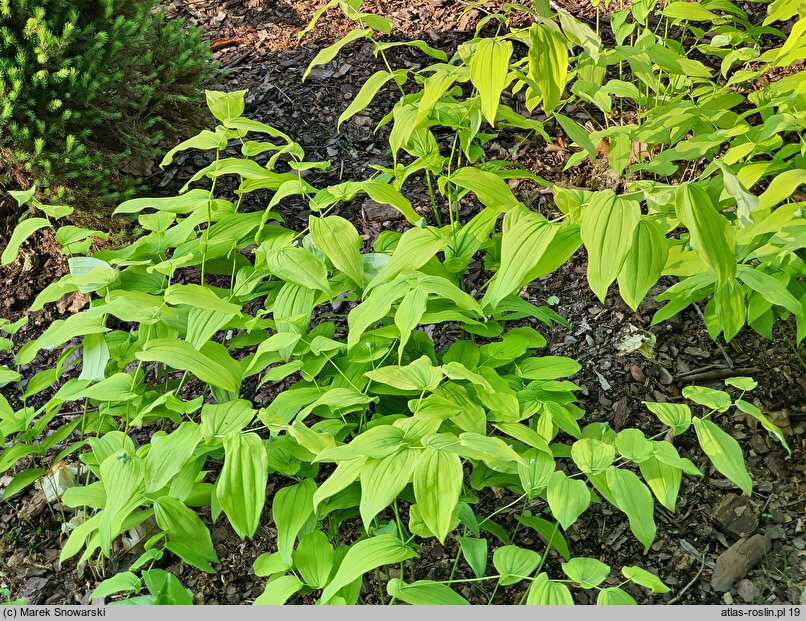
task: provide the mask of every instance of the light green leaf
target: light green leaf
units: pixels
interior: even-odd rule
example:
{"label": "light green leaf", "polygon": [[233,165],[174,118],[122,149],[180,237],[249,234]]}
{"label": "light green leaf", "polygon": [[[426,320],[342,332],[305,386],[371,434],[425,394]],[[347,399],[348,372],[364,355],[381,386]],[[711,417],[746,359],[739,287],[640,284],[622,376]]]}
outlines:
{"label": "light green leaf", "polygon": [[468,61],[471,82],[478,91],[480,96],[482,113],[491,125],[495,124],[496,115],[502,93],[508,82],[509,62],[513,52],[513,45],[510,41],[500,38],[493,38],[489,39],[480,39]]}
{"label": "light green leaf", "polygon": [[610,567],[606,564],[594,558],[580,557],[575,557],[566,562],[561,564],[561,568],[567,577],[584,589],[590,589],[598,587],[607,577],[610,572]]}
{"label": "light green leaf", "polygon": [[232,120],[239,117],[243,114],[245,107],[245,98],[246,90],[242,90],[229,92],[225,92],[210,90],[206,90],[205,95],[208,108],[215,118],[219,120],[226,125]]}
{"label": "light green leaf", "polygon": [[303,74],[302,81],[304,82],[311,70],[315,66],[327,64],[335,58],[344,46],[358,39],[370,37],[372,34],[372,30],[360,28],[352,30],[339,40],[331,45],[321,50],[312,60]]}
{"label": "light green leaf", "polygon": [[241,310],[240,306],[226,301],[215,294],[212,289],[193,284],[186,285],[176,284],[168,287],[165,291],[165,302],[172,305],[186,305],[196,308],[210,310],[228,314],[239,315]]}
{"label": "light green leaf", "polygon": [[367,286],[365,290],[365,295],[378,286],[391,281],[401,274],[417,270],[428,262],[434,255],[445,247],[447,241],[432,228],[419,228],[415,227],[405,231],[399,240],[396,248],[389,261]]}
{"label": "light green leaf", "polygon": [[390,505],[410,481],[419,457],[419,452],[406,448],[402,448],[394,453],[380,459],[366,459],[360,473],[361,491],[361,498],[359,510],[365,528],[369,529],[374,518],[379,512]]}
{"label": "light green leaf", "polygon": [[546,115],[550,115],[560,102],[566,84],[569,62],[568,51],[558,30],[542,24],[533,24],[529,29],[530,36],[529,59],[529,75],[539,87],[543,100],[543,108]]}
{"label": "light green leaf", "polygon": [[[770,421],[762,412],[758,407],[739,398],[735,403],[736,407],[741,411],[751,416],[760,422],[763,428],[775,436],[781,443],[791,456],[791,450],[781,429]],[[736,379],[751,379],[749,378],[733,378]]]}
{"label": "light green leaf", "polygon": [[169,435],[153,434],[151,441],[150,448],[144,460],[145,470],[145,491],[149,493],[158,491],[167,485],[179,472],[192,457],[196,448],[202,437],[202,430],[196,423],[185,421]]}
{"label": "light green leaf", "polygon": [[547,500],[554,518],[559,522],[563,529],[567,530],[588,507],[591,501],[590,492],[583,480],[570,478],[560,471],[555,471],[549,480],[547,491]]}
{"label": "light green leaf", "polygon": [[749,496],[752,494],[752,480],[747,470],[741,448],[736,440],[711,421],[694,416],[693,423],[701,447],[714,465],[716,469],[730,480]]}
{"label": "light green leaf", "polygon": [[655,593],[665,593],[671,590],[655,575],[637,566],[626,566],[621,569],[624,577],[638,585],[649,588]]}
{"label": "light green leaf", "polygon": [[636,537],[648,550],[655,538],[656,528],[654,517],[654,506],[651,492],[633,472],[621,468],[611,467],[606,472],[606,481],[617,507],[626,514],[629,520],[631,530]]}
{"label": "light green leaf", "polygon": [[0,266],[5,266],[11,263],[16,259],[20,246],[35,232],[43,228],[52,228],[48,220],[41,218],[29,218],[17,224],[0,258]]}
{"label": "light green leaf", "polygon": [[615,458],[615,448],[611,445],[593,438],[583,438],[575,442],[571,447],[571,456],[574,462],[584,474],[597,474],[605,471],[613,462]]}
{"label": "light green leaf", "polygon": [[101,515],[98,533],[98,543],[103,553],[108,558],[110,554],[112,539],[117,535],[127,515],[136,508],[137,499],[143,491],[144,471],[143,461],[125,450],[120,450],[108,456],[100,465],[100,478],[103,483],[106,494],[106,502]]}
{"label": "light green leaf", "polygon": [[508,295],[516,291],[541,274],[533,275],[533,270],[549,247],[555,235],[557,228],[540,215],[529,211],[520,205],[509,210],[504,217],[501,247],[501,257],[500,268],[492,280],[481,302],[482,306],[486,306],[493,310]]}
{"label": "light green leaf", "polygon": [[372,101],[378,92],[387,82],[393,78],[400,84],[405,80],[405,70],[398,70],[392,73],[386,70],[380,70],[368,78],[350,104],[339,117],[337,124],[337,132],[341,124],[366,108]]}
{"label": "light green leaf", "polygon": [[209,531],[197,513],[175,498],[166,495],[159,498],[154,502],[154,513],[158,526],[168,533],[169,541],[166,547],[192,565],[209,573],[215,573],[210,564],[219,560],[212,543],[212,539]]}
{"label": "light green leaf", "polygon": [[240,538],[252,537],[256,531],[266,498],[265,488],[268,476],[268,457],[262,440],[256,433],[235,433],[224,438],[224,464],[216,484],[216,496],[221,507]]}
{"label": "light green leaf", "polygon": [[680,435],[688,429],[691,423],[691,410],[687,404],[658,403],[652,402],[642,402],[651,412],[655,414],[662,423],[670,427],[674,435]]}
{"label": "light green leaf", "polygon": [[294,594],[304,587],[303,583],[294,575],[287,575],[268,582],[262,594],[255,599],[254,605],[271,605],[273,606],[282,605]]}
{"label": "light green leaf", "polygon": [[486,570],[488,554],[488,543],[486,539],[456,535],[463,556],[473,571],[477,578],[483,577]]}
{"label": "light green leaf", "polygon": [[266,254],[266,265],[270,272],[281,279],[299,286],[322,291],[330,296],[330,286],[327,274],[327,269],[323,261],[302,247],[287,246]]}
{"label": "light green leaf", "polygon": [[504,179],[491,172],[481,170],[475,167],[467,166],[454,171],[448,178],[450,182],[459,187],[473,192],[482,204],[498,213],[506,211],[517,206],[519,203]]}
{"label": "light green leaf", "polygon": [[645,218],[641,218],[635,230],[632,246],[628,255],[618,276],[619,289],[622,299],[635,311],[652,286],[656,284],[666,263],[668,254],[668,248],[664,232],[656,222]]}
{"label": "light green leaf", "polygon": [[533,581],[530,587],[527,597],[527,605],[553,606],[562,605],[573,605],[574,603],[572,596],[566,585],[561,582],[550,580],[545,572],[541,572]]}
{"label": "light green leaf", "polygon": [[724,216],[717,211],[706,191],[699,186],[692,183],[684,183],[675,192],[675,208],[679,221],[689,229],[691,246],[706,263],[715,269],[720,286],[733,277],[736,271],[735,238],[733,230]]}
{"label": "light green leaf", "polygon": [[334,551],[326,534],[318,529],[301,538],[297,547],[293,554],[293,562],[306,584],[314,588],[322,588],[328,581],[334,561]]}
{"label": "light green leaf", "polygon": [[640,207],[637,202],[617,197],[614,192],[607,190],[594,194],[584,211],[580,234],[588,253],[587,277],[591,290],[596,294],[600,301],[604,302],[608,288],[620,273],[634,242],[634,233],[640,219]]}
{"label": "light green leaf", "polygon": [[644,435],[640,429],[630,428],[620,431],[616,439],[616,448],[623,457],[639,464],[653,455],[653,445]]}
{"label": "light green leaf", "polygon": [[529,577],[531,573],[535,570],[540,562],[541,556],[536,552],[532,550],[526,549],[513,545],[507,545],[497,548],[493,555],[493,564],[500,575],[499,581],[501,585],[507,585],[514,584]]}
{"label": "light green leaf", "polygon": [[421,516],[426,525],[443,544],[452,524],[452,516],[461,492],[463,480],[463,471],[461,461],[457,454],[427,446],[422,453],[414,471],[414,493]]}
{"label": "light green leaf", "polygon": [[706,387],[700,386],[685,386],[682,391],[683,397],[708,408],[714,409],[719,412],[725,412],[730,408],[732,401],[730,396],[727,392]]}
{"label": "light green leaf", "polygon": [[[135,354],[137,359],[148,362],[160,362],[176,369],[188,371],[192,373],[201,380],[213,386],[232,392],[237,392],[241,379],[235,371],[232,364],[228,364],[225,355],[214,355],[220,353],[211,348],[211,355],[198,351],[189,342],[170,339],[151,339],[142,350]],[[232,359],[226,356],[233,363]]]}
{"label": "light green leaf", "polygon": [[363,286],[364,271],[360,253],[362,241],[354,226],[347,220],[338,216],[331,216],[320,218],[309,216],[309,226],[314,243],[319,247],[328,259],[333,263],[334,267],[344,273],[359,287]]}
{"label": "light green leaf", "polygon": [[419,580],[408,584],[397,578],[394,578],[387,583],[387,591],[390,596],[412,605],[469,605],[468,601],[445,584],[428,580]]}
{"label": "light green leaf", "polygon": [[272,514],[277,530],[277,547],[282,559],[287,562],[292,561],[292,552],[295,540],[300,531],[314,510],[313,497],[316,490],[316,484],[313,479],[306,479],[301,483],[283,488],[276,493],[272,502]]}
{"label": "light green leaf", "polygon": [[659,460],[657,457],[653,456],[641,462],[639,466],[642,476],[660,503],[670,511],[674,513],[682,476],[682,470]]}
{"label": "light green leaf", "polygon": [[597,605],[615,605],[619,606],[628,605],[638,605],[634,598],[622,589],[618,587],[609,587],[600,590],[596,600]]}
{"label": "light green leaf", "polygon": [[383,565],[399,563],[417,555],[413,550],[402,543],[396,535],[383,534],[370,538],[361,540],[351,546],[342,560],[336,573],[328,585],[323,590],[321,600],[324,603],[330,600],[343,587],[349,584],[365,573]]}

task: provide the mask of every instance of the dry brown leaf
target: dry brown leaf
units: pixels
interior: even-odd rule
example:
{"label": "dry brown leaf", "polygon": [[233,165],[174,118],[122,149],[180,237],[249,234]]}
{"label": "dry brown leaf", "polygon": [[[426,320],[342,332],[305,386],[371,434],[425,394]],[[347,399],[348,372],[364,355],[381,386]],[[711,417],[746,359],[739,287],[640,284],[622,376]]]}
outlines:
{"label": "dry brown leaf", "polygon": [[82,309],[88,302],[87,296],[79,291],[76,291],[66,294],[56,301],[55,305],[60,314],[64,314],[68,311],[72,314],[76,313]]}

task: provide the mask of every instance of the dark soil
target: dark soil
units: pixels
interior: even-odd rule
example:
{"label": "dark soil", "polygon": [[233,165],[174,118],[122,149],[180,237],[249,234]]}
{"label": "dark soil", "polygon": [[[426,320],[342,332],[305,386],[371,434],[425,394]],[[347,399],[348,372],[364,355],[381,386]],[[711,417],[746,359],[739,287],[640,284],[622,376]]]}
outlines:
{"label": "dark soil", "polygon": [[[774,438],[735,414],[722,414],[717,422],[741,443],[754,484],[753,498],[742,501],[742,512],[751,518],[748,529],[725,526],[719,503],[739,491],[714,470],[693,441],[686,437],[676,440],[680,452],[707,474],[702,479],[685,476],[676,514],[657,507],[658,536],[647,553],[630,533],[626,517],[605,505],[595,505],[565,534],[574,555],[599,558],[613,567],[613,585],[621,565],[638,565],[658,574],[673,590],[658,596],[638,587],[625,587],[640,604],[802,603],[806,586],[806,363],[792,347],[793,324],[779,325],[775,341],[766,341],[746,328],[727,346],[710,340],[693,307],[659,326],[649,326],[653,311],[661,305],[648,298],[635,314],[613,293],[601,305],[585,282],[585,258],[580,252],[559,271],[528,286],[529,299],[542,305],[555,296],[558,310],[572,326],[544,331],[550,342],[543,353],[573,357],[584,366],[574,379],[580,387],[580,405],[588,412],[585,422],[606,421],[617,430],[630,426],[655,434],[660,427],[641,401],[677,401],[684,386],[694,383],[722,389],[722,378],[731,373],[753,375],[760,383],[752,398],[784,430],[793,452],[791,458]],[[353,43],[332,63],[315,69],[303,84],[301,75],[317,51],[345,34],[351,26],[334,11],[298,44],[296,33],[304,27],[323,0],[188,0],[164,2],[170,16],[181,16],[202,28],[228,74],[218,88],[225,90],[249,89],[247,114],[284,130],[305,148],[307,160],[332,160],[331,170],[310,179],[316,186],[370,176],[369,164],[390,164],[384,145],[388,129],[373,129],[399,95],[390,86],[369,108],[336,130],[336,120],[365,80],[384,65],[372,56],[370,44]],[[127,567],[137,555],[119,548],[107,565],[57,565],[65,516],[33,489],[0,506],[0,585],[32,604],[86,603],[97,582]],[[252,562],[259,554],[277,549],[268,504],[255,539],[241,542],[223,518],[210,528],[221,562],[209,576],[166,555],[162,564],[194,592],[197,603],[249,603],[261,594],[266,580],[253,576]],[[421,38],[448,51],[470,36],[483,13],[478,8],[465,13],[468,3],[442,0],[372,0],[364,8],[394,19],[394,40]],[[0,316],[15,320],[43,287],[66,273],[66,262],[50,232],[42,232],[26,245],[15,263],[0,270]],[[589,165],[561,172],[568,154],[561,140],[547,145],[532,139],[515,151],[521,136],[504,136],[496,147],[539,175],[563,185],[598,187],[602,176]],[[772,546],[761,561],[724,594],[711,588],[711,577],[718,557],[740,537],[758,533],[768,536]],[[459,548],[450,536],[444,546],[431,541],[423,545],[413,570],[418,579],[447,579]],[[356,201],[340,209],[370,242],[382,230],[402,227],[396,216],[373,203]],[[190,152],[147,180],[154,194],[171,195],[207,160],[202,153]],[[523,585],[499,589],[493,598],[492,583],[469,583],[458,590],[473,603],[517,604]],[[20,331],[20,341],[32,338],[54,320],[81,309],[80,298],[31,314],[29,325]],[[655,357],[618,351],[619,338],[634,332],[653,334],[656,340]],[[486,516],[515,499],[507,490],[486,488],[475,513]],[[415,181],[405,191],[424,216],[430,211],[425,184]],[[289,203],[281,211],[289,228],[307,221],[306,205]],[[523,200],[540,206],[549,198],[532,184],[513,187]],[[513,543],[542,550],[543,542],[521,527]],[[392,57],[395,66],[415,66],[424,60],[413,51],[404,51]],[[364,603],[379,603],[376,578],[368,577],[363,590]],[[42,352],[25,375],[52,365],[58,352]],[[518,527],[511,512],[503,511],[496,518],[510,534]],[[563,5],[585,19],[593,16],[589,3]],[[559,577],[559,558],[551,556],[546,570]],[[267,495],[290,483],[271,478]],[[456,578],[473,576],[460,560]],[[291,601],[312,604],[312,596],[301,596]],[[578,603],[590,603],[586,593],[576,593]],[[500,542],[489,536],[491,552]],[[11,477],[0,477],[1,490]]]}

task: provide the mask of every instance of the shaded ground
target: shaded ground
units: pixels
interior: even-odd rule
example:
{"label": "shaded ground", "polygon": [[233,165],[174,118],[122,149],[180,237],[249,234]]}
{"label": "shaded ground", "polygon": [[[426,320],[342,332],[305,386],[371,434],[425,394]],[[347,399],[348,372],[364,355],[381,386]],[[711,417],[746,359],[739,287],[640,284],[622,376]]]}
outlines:
{"label": "shaded ground", "polygon": [[[631,534],[625,516],[603,505],[592,507],[566,535],[574,555],[598,557],[615,568],[637,564],[659,574],[673,591],[655,597],[636,587],[626,587],[640,603],[800,603],[806,583],[806,475],[803,454],[806,443],[806,365],[787,344],[793,337],[792,324],[778,326],[778,339],[769,343],[746,329],[723,350],[709,338],[693,307],[660,326],[649,327],[650,317],[659,305],[647,299],[636,315],[612,294],[602,306],[586,286],[584,256],[577,255],[559,271],[529,286],[529,298],[542,305],[555,295],[558,309],[571,323],[571,330],[554,328],[544,353],[570,356],[584,366],[574,379],[582,388],[580,404],[588,413],[586,421],[607,421],[617,430],[631,425],[655,433],[659,427],[640,402],[677,399],[683,386],[693,382],[718,388],[729,364],[760,380],[753,397],[785,431],[794,454],[790,457],[771,436],[729,413],[716,421],[741,442],[755,484],[753,498],[726,505],[738,491],[711,468],[690,438],[680,438],[678,449],[708,475],[702,479],[685,477],[676,514],[657,508],[658,537],[646,554]],[[384,129],[374,134],[373,127],[398,97],[390,86],[369,109],[336,130],[336,120],[365,79],[384,65],[371,55],[371,44],[354,43],[331,64],[315,69],[303,85],[301,75],[317,51],[347,32],[351,26],[334,12],[299,44],[296,35],[323,1],[177,0],[165,3],[169,12],[199,24],[211,41],[218,61],[230,70],[220,89],[249,89],[247,114],[282,129],[304,146],[308,160],[332,160],[331,171],[311,180],[316,186],[369,176],[371,163],[388,164]],[[0,582],[31,603],[84,603],[98,581],[127,566],[134,556],[119,549],[107,567],[58,565],[63,515],[33,491],[0,506]],[[211,530],[221,563],[211,577],[166,556],[165,565],[193,590],[199,603],[248,603],[263,591],[264,579],[252,575],[252,560],[263,552],[277,549],[267,509],[255,539],[241,543],[223,518]],[[364,9],[394,18],[393,39],[421,38],[448,51],[471,34],[482,13],[476,10],[463,14],[467,3],[438,0],[373,0]],[[42,232],[10,268],[0,270],[0,314],[13,320],[44,286],[66,272],[66,263],[49,234]],[[710,586],[716,561],[739,537],[756,533],[769,537],[770,548],[759,564],[723,595]],[[593,186],[599,175],[588,167],[561,173],[567,154],[560,142],[546,146],[529,140],[514,156],[537,174],[565,185]],[[368,240],[384,229],[400,227],[396,214],[368,201],[344,205],[340,214],[351,219]],[[450,537],[444,546],[430,542],[424,545],[414,568],[417,578],[446,579],[457,553],[457,543]],[[190,152],[173,167],[148,179],[155,193],[170,195],[206,161],[203,154]],[[638,353],[618,353],[619,338],[634,331],[654,333],[657,355],[650,360]],[[50,308],[34,314],[19,340],[33,338],[52,320],[79,308]],[[508,491],[487,489],[476,512],[487,515],[513,500]],[[465,585],[460,591],[474,603],[486,603],[493,593],[491,582]],[[306,206],[290,203],[281,211],[290,228],[308,220]],[[414,181],[405,191],[424,215],[429,211],[426,188]],[[405,50],[392,58],[394,66],[413,66],[424,61],[417,53]],[[537,204],[546,199],[531,184],[514,188],[521,199]],[[494,603],[516,603],[523,586],[498,589]],[[378,603],[376,580],[365,580],[364,602]],[[543,547],[524,530],[519,530],[513,543]],[[503,511],[499,520],[510,534],[517,528],[514,517]],[[497,147],[511,155],[519,137],[513,136]],[[548,572],[558,575],[559,559],[550,556]],[[568,4],[568,9],[589,18],[590,9]],[[468,567],[461,561],[456,577],[471,577]],[[268,494],[289,482],[271,479]],[[44,352],[33,369],[46,367]]]}

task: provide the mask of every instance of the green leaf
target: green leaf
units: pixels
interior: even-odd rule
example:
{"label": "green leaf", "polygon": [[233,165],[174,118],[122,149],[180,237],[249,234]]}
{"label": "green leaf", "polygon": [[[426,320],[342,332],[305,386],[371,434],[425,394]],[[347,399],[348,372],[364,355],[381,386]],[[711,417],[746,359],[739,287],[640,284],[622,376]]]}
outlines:
{"label": "green leaf", "polygon": [[144,477],[144,464],[140,458],[132,455],[125,450],[120,450],[105,459],[100,466],[100,478],[103,483],[106,494],[106,502],[101,515],[98,533],[98,542],[104,555],[108,558],[110,554],[112,540],[120,531],[123,521],[132,510],[136,508],[137,498],[142,492]]}
{"label": "green leaf", "polygon": [[354,226],[348,221],[338,216],[331,216],[320,218],[310,216],[309,221],[309,226],[314,243],[319,247],[328,259],[333,263],[334,267],[344,273],[359,287],[363,287],[364,272],[360,252],[362,241]]}
{"label": "green leaf", "polygon": [[513,545],[507,545],[497,548],[493,555],[493,564],[500,575],[499,581],[501,585],[507,585],[514,584],[529,577],[531,573],[535,570],[540,562],[541,556],[536,552],[532,550],[526,549]]}
{"label": "green leaf", "polygon": [[571,456],[574,462],[584,474],[597,474],[603,472],[612,464],[615,459],[615,448],[611,445],[593,438],[583,438],[575,442],[571,447]]}
{"label": "green leaf", "polygon": [[642,476],[660,503],[670,511],[674,513],[682,476],[682,470],[659,460],[655,455],[641,462],[639,466]]}
{"label": "green leaf", "polygon": [[655,593],[665,593],[671,590],[655,575],[637,566],[626,566],[621,569],[624,577],[638,585],[649,588]]}
{"label": "green leaf", "polygon": [[488,543],[486,539],[456,535],[455,537],[459,543],[462,554],[465,559],[477,578],[482,578],[486,572],[488,549]]}
{"label": "green leaf", "polygon": [[213,386],[232,392],[237,392],[241,379],[236,373],[232,364],[227,364],[225,357],[234,362],[228,355],[216,355],[216,350],[211,350],[211,355],[198,351],[188,342],[171,339],[152,339],[144,346],[143,350],[135,353],[136,359],[148,362],[159,362],[176,369],[188,371],[192,373],[201,380]]}
{"label": "green leaf", "polygon": [[216,484],[216,497],[237,534],[242,539],[253,536],[257,529],[266,497],[265,489],[268,476],[268,457],[262,439],[255,433],[235,433],[224,438],[224,464]]}
{"label": "green leaf", "polygon": [[509,62],[513,52],[513,44],[508,40],[498,38],[480,39],[468,60],[471,83],[478,90],[481,102],[481,111],[491,125],[495,124],[496,115],[502,93],[508,82]]}
{"label": "green leaf", "polygon": [[628,605],[637,605],[637,603],[633,597],[619,587],[609,587],[600,590],[596,600],[597,605],[615,605],[619,606]]}
{"label": "green leaf", "polygon": [[363,189],[372,200],[378,203],[390,205],[399,211],[406,219],[411,224],[415,224],[422,218],[413,208],[410,201],[398,190],[390,184],[375,180],[371,180],[361,183]]}
{"label": "green leaf", "polygon": [[655,414],[662,423],[670,427],[674,435],[680,435],[688,429],[691,423],[691,410],[687,404],[658,403],[652,402],[642,402],[651,412]]}
{"label": "green leaf", "polygon": [[547,487],[550,476],[554,472],[556,468],[553,456],[542,450],[533,448],[528,450],[523,453],[524,463],[517,463],[518,473],[524,491],[529,497],[533,497],[541,490]]}
{"label": "green leaf", "polygon": [[208,108],[215,118],[219,120],[226,125],[232,120],[239,117],[243,114],[245,107],[245,98],[246,90],[226,92],[206,90],[205,95]]}
{"label": "green leaf", "polygon": [[[454,171],[448,178],[450,182],[459,187],[472,191],[483,205],[495,211],[496,214],[518,206],[519,202],[512,192],[504,179],[494,173],[481,170],[475,167],[467,166]],[[467,228],[466,224],[463,229]]]}
{"label": "green leaf", "polygon": [[0,497],[3,500],[8,500],[13,496],[22,491],[47,472],[41,468],[30,468],[19,472],[11,479],[5,487]]}
{"label": "green leaf", "polygon": [[452,524],[452,516],[458,502],[463,482],[463,471],[461,461],[457,454],[427,446],[422,453],[414,471],[414,493],[422,518],[426,525],[443,544]]}
{"label": "green leaf", "polygon": [[631,428],[622,430],[618,435],[616,439],[616,448],[623,457],[639,464],[653,455],[653,445],[644,435],[640,429]]}
{"label": "green leaf", "polygon": [[126,593],[139,592],[141,588],[141,580],[137,575],[129,571],[124,572],[120,572],[98,584],[91,594],[89,599],[100,599],[105,598],[112,594],[124,592]]}
{"label": "green leaf", "polygon": [[675,208],[679,221],[689,229],[691,246],[706,263],[716,270],[718,285],[722,285],[732,278],[736,272],[735,239],[733,231],[726,218],[717,211],[706,191],[699,186],[692,183],[684,183],[675,192]]}
{"label": "green leaf", "polygon": [[685,386],[682,391],[683,397],[708,408],[714,409],[719,412],[725,412],[730,408],[732,401],[730,396],[727,392],[700,386]]}
{"label": "green leaf", "polygon": [[337,124],[337,131],[339,130],[342,123],[367,107],[375,97],[379,90],[390,80],[394,78],[400,85],[405,79],[406,70],[398,70],[393,73],[385,70],[380,70],[368,78],[350,104],[339,117]]}
{"label": "green leaf", "polygon": [[415,227],[407,230],[403,233],[391,258],[384,268],[375,276],[365,289],[365,295],[378,286],[391,281],[401,274],[417,270],[427,263],[434,255],[445,247],[446,243],[445,239],[430,228],[419,228]]}
{"label": "green leaf", "polygon": [[327,269],[323,261],[302,247],[288,246],[269,253],[266,257],[266,264],[268,269],[272,274],[285,281],[306,288],[323,291],[330,296],[330,286],[327,274]]}
{"label": "green leaf", "polygon": [[187,305],[193,308],[204,309],[234,315],[240,315],[241,308],[237,305],[226,301],[219,297],[209,288],[194,284],[186,285],[176,284],[168,287],[165,291],[164,295],[166,303],[173,305]]}
{"label": "green leaf", "polygon": [[801,304],[782,282],[760,270],[746,265],[737,265],[737,276],[739,280],[758,293],[769,303],[783,307],[797,316],[802,316],[806,312]]}
{"label": "green leaf", "polygon": [[620,273],[634,242],[634,233],[640,219],[640,207],[637,202],[617,197],[614,192],[607,190],[594,194],[584,211],[580,234],[588,253],[587,277],[591,290],[596,294],[600,301],[604,302],[608,288]]}
{"label": "green leaf", "polygon": [[717,470],[730,480],[749,496],[752,494],[752,481],[746,467],[741,448],[736,440],[711,421],[694,416],[693,421],[695,430],[702,449],[709,458]]}
{"label": "green leaf", "polygon": [[527,597],[527,605],[553,606],[562,605],[573,605],[574,601],[568,588],[561,582],[550,580],[545,572],[541,572],[533,581],[530,587]]}
{"label": "green leaf", "polygon": [[383,565],[399,563],[417,555],[412,549],[402,543],[396,535],[384,534],[359,541],[350,547],[329,584],[323,590],[321,600],[324,603],[332,599],[341,588],[349,584],[367,572]]}
{"label": "green leaf", "polygon": [[[781,443],[791,456],[791,450],[781,429],[774,424],[753,404],[739,398],[735,403],[736,407],[741,411],[751,416],[760,422],[763,428],[775,436]],[[736,379],[742,379],[746,380],[751,378],[733,378]]]}
{"label": "green leaf", "polygon": [[154,513],[158,526],[168,533],[169,541],[166,547],[188,563],[209,573],[215,573],[210,563],[219,561],[213,545],[209,530],[195,512],[180,501],[170,496],[163,496],[154,501]]}
{"label": "green leaf", "polygon": [[314,508],[318,509],[320,504],[325,500],[343,490],[355,481],[359,476],[366,458],[364,457],[357,457],[357,458],[345,460],[340,462],[332,474],[322,484],[316,491],[313,497]]}
{"label": "green leaf", "polygon": [[617,507],[626,514],[629,520],[631,530],[636,537],[648,550],[655,538],[656,528],[654,517],[654,506],[651,492],[633,472],[621,468],[611,467],[606,472],[606,481]]}
{"label": "green leaf", "polygon": [[428,580],[421,580],[410,583],[406,583],[396,577],[387,583],[387,593],[392,597],[413,605],[469,605],[468,601],[445,584]]}
{"label": "green leaf", "polygon": [[361,498],[359,509],[361,517],[366,529],[369,530],[373,519],[382,510],[391,504],[410,481],[419,457],[419,452],[406,448],[402,448],[396,452],[381,459],[367,459],[360,473],[361,489]]}
{"label": "green leaf", "polygon": [[550,115],[560,102],[567,80],[569,62],[568,51],[558,30],[541,24],[533,24],[529,30],[530,35],[529,60],[529,75],[540,89],[543,100],[543,108],[546,115]]}
{"label": "green leaf", "polygon": [[547,543],[548,547],[554,547],[561,556],[567,560],[572,558],[566,540],[559,531],[557,522],[553,523],[539,517],[530,515],[528,510],[521,515],[515,515],[517,521],[522,524],[535,530]]}
{"label": "green leaf", "polygon": [[398,362],[402,362],[405,347],[417,325],[420,323],[427,306],[428,294],[422,287],[416,287],[408,292],[403,298],[395,314],[394,321],[400,335],[400,340],[398,348]]}
{"label": "green leaf", "polygon": [[5,266],[11,263],[16,259],[20,246],[35,232],[43,228],[52,228],[48,220],[41,218],[29,218],[19,223],[15,228],[0,258],[0,266]]}
{"label": "green leaf", "polygon": [[291,568],[292,564],[283,561],[279,552],[274,553],[262,553],[254,562],[253,567],[255,575],[262,577],[271,576],[279,573],[283,573]]}
{"label": "green leaf", "polygon": [[501,244],[501,257],[500,268],[492,280],[481,302],[482,305],[494,310],[507,295],[517,291],[540,274],[534,275],[532,271],[549,247],[557,229],[542,216],[532,212],[520,205],[509,210],[504,217]]}
{"label": "green leaf", "polygon": [[590,492],[583,480],[569,478],[562,471],[557,471],[552,474],[547,487],[547,500],[553,516],[559,522],[563,529],[567,530],[588,507],[591,501]]}
{"label": "green leaf", "polygon": [[289,563],[292,559],[292,552],[295,540],[300,531],[314,510],[313,503],[313,497],[316,490],[316,484],[313,479],[306,479],[301,483],[286,487],[278,491],[272,502],[272,514],[277,530],[277,547],[282,559]]}
{"label": "green leaf", "polygon": [[589,136],[588,132],[581,127],[573,120],[559,113],[555,113],[554,117],[566,133],[571,138],[573,142],[582,147],[592,160],[595,160],[596,152],[596,148]]}
{"label": "green leaf", "polygon": [[606,564],[594,558],[580,557],[576,557],[571,559],[567,562],[561,564],[561,568],[567,577],[584,589],[590,589],[598,587],[607,577],[610,572],[610,567]]}
{"label": "green leaf", "polygon": [[335,58],[343,47],[351,42],[362,38],[366,38],[372,36],[372,30],[360,28],[350,31],[338,41],[320,51],[312,60],[303,74],[302,81],[304,82],[311,70],[315,66],[327,64]]}
{"label": "green leaf", "polygon": [[335,558],[334,551],[325,532],[316,530],[301,538],[297,548],[293,554],[293,562],[306,584],[314,588],[322,588],[328,581]]}
{"label": "green leaf", "polygon": [[179,472],[192,457],[196,448],[202,437],[201,428],[195,423],[186,421],[169,435],[153,434],[149,450],[144,460],[145,470],[145,490],[149,493],[158,491],[167,485]]}
{"label": "green leaf", "polygon": [[668,247],[664,233],[660,226],[655,221],[641,218],[635,230],[631,249],[618,276],[619,289],[622,299],[635,311],[648,292],[657,282],[665,266],[668,254]]}
{"label": "green leaf", "polygon": [[365,373],[366,377],[374,381],[407,391],[433,391],[443,378],[441,368],[432,366],[430,359],[426,356],[422,356],[407,366],[389,365]]}
{"label": "green leaf", "polygon": [[516,366],[518,372],[518,376],[530,380],[552,380],[564,377],[569,377],[574,375],[581,370],[581,365],[576,361],[571,358],[560,356],[542,356],[527,358],[517,363]]}
{"label": "green leaf", "polygon": [[282,605],[294,594],[304,587],[303,583],[294,575],[287,575],[268,582],[262,594],[255,599],[254,605],[271,605],[273,606]]}

